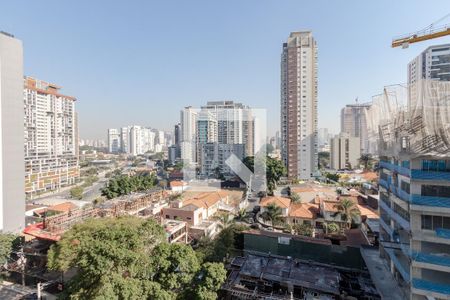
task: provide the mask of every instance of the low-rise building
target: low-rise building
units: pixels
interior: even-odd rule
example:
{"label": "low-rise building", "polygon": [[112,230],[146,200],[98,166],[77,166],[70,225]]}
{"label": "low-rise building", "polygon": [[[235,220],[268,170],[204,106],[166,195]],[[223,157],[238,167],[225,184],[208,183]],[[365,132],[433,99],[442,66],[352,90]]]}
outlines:
{"label": "low-rise building", "polygon": [[291,203],[291,199],[286,197],[278,196],[267,196],[263,198],[262,198],[260,202],[261,212],[262,213],[266,212],[269,205],[275,205],[281,208],[283,218],[284,217],[288,217]]}

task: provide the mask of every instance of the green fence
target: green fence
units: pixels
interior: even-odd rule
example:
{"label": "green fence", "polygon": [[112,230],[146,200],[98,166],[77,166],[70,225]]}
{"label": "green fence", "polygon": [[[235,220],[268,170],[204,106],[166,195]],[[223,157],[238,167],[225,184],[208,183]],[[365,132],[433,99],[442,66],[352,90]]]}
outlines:
{"label": "green fence", "polygon": [[244,251],[255,251],[274,254],[274,255],[287,256],[304,260],[309,260],[321,263],[333,265],[340,267],[350,268],[354,269],[365,270],[366,267],[359,248],[334,245],[326,245],[307,242],[294,239],[283,239],[283,243],[279,243],[278,237],[251,234],[249,233],[243,233],[244,237]]}

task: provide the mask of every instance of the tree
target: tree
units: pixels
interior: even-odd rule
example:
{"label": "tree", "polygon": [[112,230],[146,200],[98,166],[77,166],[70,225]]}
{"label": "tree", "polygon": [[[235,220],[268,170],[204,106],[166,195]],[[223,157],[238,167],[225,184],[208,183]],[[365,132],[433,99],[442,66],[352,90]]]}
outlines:
{"label": "tree", "polygon": [[218,226],[219,226],[220,229],[224,229],[229,227],[230,225],[234,223],[234,216],[230,214],[226,213],[221,213],[217,218],[219,222]]}
{"label": "tree", "polygon": [[330,152],[319,152],[318,155],[319,168],[323,168],[321,169],[328,167],[328,166],[330,162]]}
{"label": "tree", "polygon": [[262,216],[265,221],[270,221],[273,228],[274,224],[275,224],[279,223],[282,219],[282,210],[280,207],[273,203],[272,203],[267,206],[265,211],[263,212]]}
{"label": "tree", "polygon": [[129,194],[133,192],[144,191],[149,190],[157,184],[157,180],[154,174],[141,174],[130,177],[126,175],[117,175],[110,179],[106,186],[102,190],[102,195],[110,199]]}
{"label": "tree", "polygon": [[358,162],[364,166],[364,170],[368,170],[371,166],[373,162],[373,158],[372,158],[371,154],[362,154],[358,160],[360,161]]}
{"label": "tree", "polygon": [[301,203],[301,196],[297,193],[293,192],[292,194],[291,192],[290,199],[291,199],[293,203]]}
{"label": "tree", "polygon": [[14,247],[19,241],[19,237],[13,234],[7,233],[0,233],[0,266],[2,266],[6,263],[12,252]]}
{"label": "tree", "polygon": [[200,273],[201,279],[205,278],[198,286],[197,290],[195,294],[195,299],[204,300],[214,300],[218,298],[217,292],[220,288],[222,284],[226,279],[226,271],[221,264],[208,262],[203,265]]}
{"label": "tree", "polygon": [[286,175],[286,169],[281,161],[272,158],[267,156],[266,158],[255,162],[254,156],[247,156],[243,161],[244,165],[252,172],[254,172],[255,163],[258,164],[266,163],[266,179],[268,194],[273,196],[273,191],[276,187],[281,177]]}
{"label": "tree", "polygon": [[312,237],[314,232],[314,228],[309,224],[295,224],[293,227],[294,232],[298,235],[300,235]]}
{"label": "tree", "polygon": [[248,217],[247,212],[245,208],[241,208],[237,213],[236,215],[236,219],[240,221],[244,221],[247,220]]}
{"label": "tree", "polygon": [[74,226],[62,236],[61,240],[51,247],[48,253],[48,267],[52,270],[64,271],[74,267],[78,272],[68,283],[60,298],[65,299],[192,299],[194,295],[203,296],[205,287],[209,287],[212,296],[224,281],[223,273],[225,272],[223,264],[214,264],[202,265],[191,246],[181,244],[171,244],[167,243],[164,230],[152,219],[144,220],[134,217],[92,219]]}
{"label": "tree", "polygon": [[196,251],[198,255],[203,261],[212,262],[222,262],[233,253],[236,253],[236,249],[243,249],[243,238],[242,231],[246,230],[249,228],[243,225],[234,223],[228,227],[219,232],[216,238],[213,241],[209,238],[204,238],[199,241]]}
{"label": "tree", "polygon": [[344,199],[340,199],[339,203],[335,205],[343,221],[347,222],[349,229],[351,226],[352,220],[353,218],[358,216],[360,213],[358,209],[353,201],[347,198],[342,198]]}
{"label": "tree", "polygon": [[83,193],[84,191],[82,187],[78,186],[70,189],[70,196],[75,199],[81,200],[83,197]]}
{"label": "tree", "polygon": [[338,183],[340,178],[339,174],[327,173],[326,173],[325,177],[330,180],[336,183]]}
{"label": "tree", "polygon": [[326,233],[335,233],[339,231],[339,227],[336,223],[332,223],[328,224],[325,223],[324,226],[325,224]]}

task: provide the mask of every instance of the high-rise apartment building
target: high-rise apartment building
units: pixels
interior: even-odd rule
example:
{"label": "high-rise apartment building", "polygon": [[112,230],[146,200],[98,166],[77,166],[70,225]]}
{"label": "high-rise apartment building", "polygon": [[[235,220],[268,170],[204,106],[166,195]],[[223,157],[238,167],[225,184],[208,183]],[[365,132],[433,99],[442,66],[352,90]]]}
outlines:
{"label": "high-rise apartment building", "polygon": [[208,101],[206,105],[201,107],[201,111],[208,111],[217,121],[217,142],[220,144],[243,144],[244,146],[245,156],[253,156],[255,151],[254,124],[254,118],[250,107],[243,104],[228,100],[226,101]]}
{"label": "high-rise apartment building", "polygon": [[345,106],[341,111],[341,133],[346,133],[352,137],[357,137],[360,141],[360,153],[369,153],[369,148],[368,131],[366,115],[367,117],[367,111],[371,105],[369,102],[364,104],[350,104]]}
{"label": "high-rise apartment building", "polygon": [[292,32],[287,41],[283,46],[281,57],[281,134],[282,146],[281,148],[282,158],[288,170],[288,177],[293,178],[308,179],[314,176],[317,171],[318,165],[317,124],[317,94],[318,90],[317,67],[317,44],[310,31],[305,31],[301,32]]}
{"label": "high-rise apartment building", "polygon": [[197,110],[194,108],[189,106],[184,108],[181,112],[180,116],[181,130],[181,157],[186,164],[191,164],[196,162],[196,152],[195,147],[196,143],[197,121]]}
{"label": "high-rise apartment building", "polygon": [[360,141],[358,137],[353,137],[346,133],[342,133],[335,137],[330,140],[330,162],[331,168],[337,170],[346,168],[351,169],[355,168],[359,165],[360,151]]}
{"label": "high-rise apartment building", "polygon": [[430,46],[415,58],[408,64],[408,83],[411,84],[416,82],[421,79],[426,79],[442,81],[450,81],[450,44],[440,45]]}
{"label": "high-rise apartment building", "polygon": [[[449,64],[449,45],[429,47],[408,65],[408,77],[409,85],[405,88],[407,96],[407,104],[393,116],[384,116],[388,121],[379,128],[390,128],[386,135],[380,132],[381,143],[379,147],[380,153],[379,205],[380,219],[380,254],[387,262],[390,270],[411,299],[450,299],[450,144],[449,140],[450,117],[448,101],[450,94],[449,72],[445,69]],[[393,95],[394,105],[399,103],[397,95]]]}
{"label": "high-rise apartment building", "polygon": [[130,152],[130,127],[122,127],[120,132],[121,146],[121,152],[127,154],[131,153]]}
{"label": "high-rise apartment building", "polygon": [[109,153],[119,153],[121,150],[121,133],[116,129],[108,129],[108,149]]}
{"label": "high-rise apartment building", "polygon": [[147,152],[153,152],[155,149],[155,133],[149,128],[134,125],[130,127],[130,154],[135,155],[133,156],[141,155]]}
{"label": "high-rise apartment building", "polygon": [[25,211],[24,176],[24,126],[23,122],[24,118],[23,93],[23,55],[22,42],[11,35],[0,31],[0,231],[19,233],[23,228],[25,223],[25,219],[24,215]]}
{"label": "high-rise apartment building", "polygon": [[77,152],[78,147],[75,108],[75,97],[60,94],[60,87],[54,84],[26,76],[24,89],[25,127],[25,192],[31,196],[37,192],[58,189],[63,186],[74,184],[79,177],[79,168]]}

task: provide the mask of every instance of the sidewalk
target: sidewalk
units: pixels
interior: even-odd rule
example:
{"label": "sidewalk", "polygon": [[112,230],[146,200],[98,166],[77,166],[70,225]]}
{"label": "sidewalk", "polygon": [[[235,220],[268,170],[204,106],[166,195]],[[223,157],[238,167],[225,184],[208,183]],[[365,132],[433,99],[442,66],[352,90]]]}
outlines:
{"label": "sidewalk", "polygon": [[405,293],[404,289],[400,286],[398,284],[394,277],[380,257],[378,249],[374,247],[360,247],[361,254],[369,270],[372,280],[374,283],[383,300],[401,300],[410,298]]}

